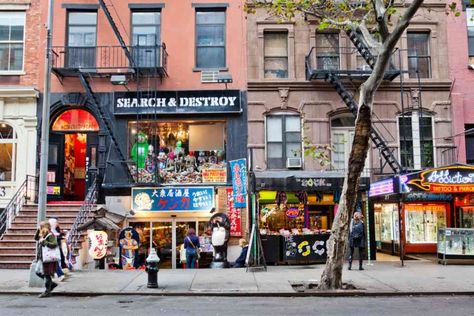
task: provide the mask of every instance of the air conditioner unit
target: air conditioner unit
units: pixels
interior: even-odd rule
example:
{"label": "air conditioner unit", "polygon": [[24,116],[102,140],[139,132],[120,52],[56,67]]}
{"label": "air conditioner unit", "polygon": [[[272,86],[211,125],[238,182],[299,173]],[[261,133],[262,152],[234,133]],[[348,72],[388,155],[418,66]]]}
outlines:
{"label": "air conditioner unit", "polygon": [[359,67],[359,70],[366,71],[370,71],[373,69],[368,65],[363,65]]}
{"label": "air conditioner unit", "polygon": [[201,82],[204,83],[217,83],[218,81],[219,70],[211,70],[209,71],[202,71],[201,74]]}
{"label": "air conditioner unit", "polygon": [[300,158],[287,158],[287,165],[286,163],[287,168],[296,169],[300,169],[302,166],[302,159]]}

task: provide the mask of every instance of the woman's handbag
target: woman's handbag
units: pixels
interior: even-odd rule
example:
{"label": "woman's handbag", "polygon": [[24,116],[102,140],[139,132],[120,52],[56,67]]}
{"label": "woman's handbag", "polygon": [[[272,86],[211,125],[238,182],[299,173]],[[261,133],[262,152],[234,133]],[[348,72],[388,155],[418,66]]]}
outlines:
{"label": "woman's handbag", "polygon": [[35,270],[35,274],[39,277],[44,277],[44,273],[43,264],[42,260],[37,260],[36,263]]}
{"label": "woman's handbag", "polygon": [[[57,246],[53,248],[50,248],[46,246],[42,246],[42,260],[44,263],[57,262],[61,260],[61,257],[60,248]],[[45,238],[45,239],[49,237],[49,235]]]}

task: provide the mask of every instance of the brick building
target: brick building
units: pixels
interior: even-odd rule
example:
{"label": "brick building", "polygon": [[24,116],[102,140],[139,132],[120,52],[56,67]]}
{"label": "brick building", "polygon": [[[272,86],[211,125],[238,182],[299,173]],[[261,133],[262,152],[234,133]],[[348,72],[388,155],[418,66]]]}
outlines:
{"label": "brick building", "polygon": [[[85,199],[92,202],[91,194],[97,194],[99,203],[105,203],[109,211],[125,215],[129,224],[139,233],[143,251],[148,251],[152,243],[157,249],[164,267],[177,267],[179,256],[176,249],[183,241],[187,228],[193,228],[203,238],[212,207],[221,212],[229,211],[229,197],[230,173],[227,167],[227,161],[246,157],[246,41],[245,20],[240,1],[159,1],[139,0],[121,1],[65,0],[55,2],[53,44],[53,79],[52,83],[50,149],[48,187],[50,203],[82,203]],[[246,235],[246,212],[243,208],[236,227],[233,236]],[[136,264],[143,264],[143,253]]]}
{"label": "brick building", "polygon": [[0,37],[0,209],[5,208],[18,189],[25,181],[28,175],[34,176],[36,172],[37,115],[37,105],[41,80],[43,75],[44,53],[44,17],[39,0],[0,1],[0,24],[2,29]]}

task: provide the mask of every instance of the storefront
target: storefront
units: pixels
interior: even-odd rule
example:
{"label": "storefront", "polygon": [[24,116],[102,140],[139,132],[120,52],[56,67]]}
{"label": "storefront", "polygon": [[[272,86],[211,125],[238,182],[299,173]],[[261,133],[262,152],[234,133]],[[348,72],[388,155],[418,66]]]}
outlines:
{"label": "storefront", "polygon": [[378,250],[394,253],[399,253],[401,239],[404,253],[436,253],[438,231],[447,227],[473,228],[472,213],[474,200],[469,193],[474,192],[474,167],[456,164],[401,176],[372,183],[370,201],[375,219],[376,244]]}
{"label": "storefront", "polygon": [[[315,263],[322,263],[326,261],[326,243],[329,238],[331,228],[336,212],[343,180],[342,175],[334,172],[296,172],[284,178],[272,178],[275,172],[268,172],[256,173],[256,184],[259,189],[258,194],[258,216],[260,233],[266,261],[273,264],[282,263],[292,264]],[[360,196],[357,206],[362,212],[365,208],[365,195],[363,191],[367,189],[368,179],[362,177]],[[267,186],[275,188],[274,190],[262,190]]]}
{"label": "storefront", "polygon": [[[57,160],[50,162],[50,199],[73,201],[83,199],[95,175],[99,175],[99,194],[109,211],[126,216],[125,225],[132,229],[138,245],[136,267],[142,266],[151,246],[157,250],[163,268],[180,268],[179,248],[188,229],[193,228],[200,237],[205,251],[199,265],[204,268],[213,257],[209,239],[210,235],[206,230],[212,209],[226,213],[232,218],[233,227],[230,245],[235,245],[239,237],[246,237],[247,231],[246,208],[234,208],[233,203],[229,161],[246,157],[246,94],[238,90],[201,90],[196,91],[153,91],[101,93],[96,94],[103,107],[100,114],[92,104],[85,102],[73,106],[65,100],[82,100],[71,95],[54,95],[57,105],[52,109],[51,142],[57,139],[57,148],[50,147],[50,152],[57,153]],[[111,143],[102,115],[108,116],[112,134],[119,144],[118,148]],[[72,162],[75,166],[75,173],[67,173]],[[120,152],[125,159],[120,159]]]}

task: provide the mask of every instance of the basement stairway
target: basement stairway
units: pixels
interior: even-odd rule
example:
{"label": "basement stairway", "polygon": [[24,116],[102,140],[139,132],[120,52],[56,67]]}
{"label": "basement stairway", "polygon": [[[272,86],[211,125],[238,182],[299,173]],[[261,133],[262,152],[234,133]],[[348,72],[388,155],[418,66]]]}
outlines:
{"label": "basement stairway", "polygon": [[[36,243],[34,239],[34,235],[37,227],[37,205],[24,205],[14,220],[11,226],[5,233],[0,241],[0,269],[29,269],[30,265],[35,258],[35,247]],[[62,230],[70,230],[76,218],[81,207],[80,205],[47,205],[46,218],[57,218]]]}

